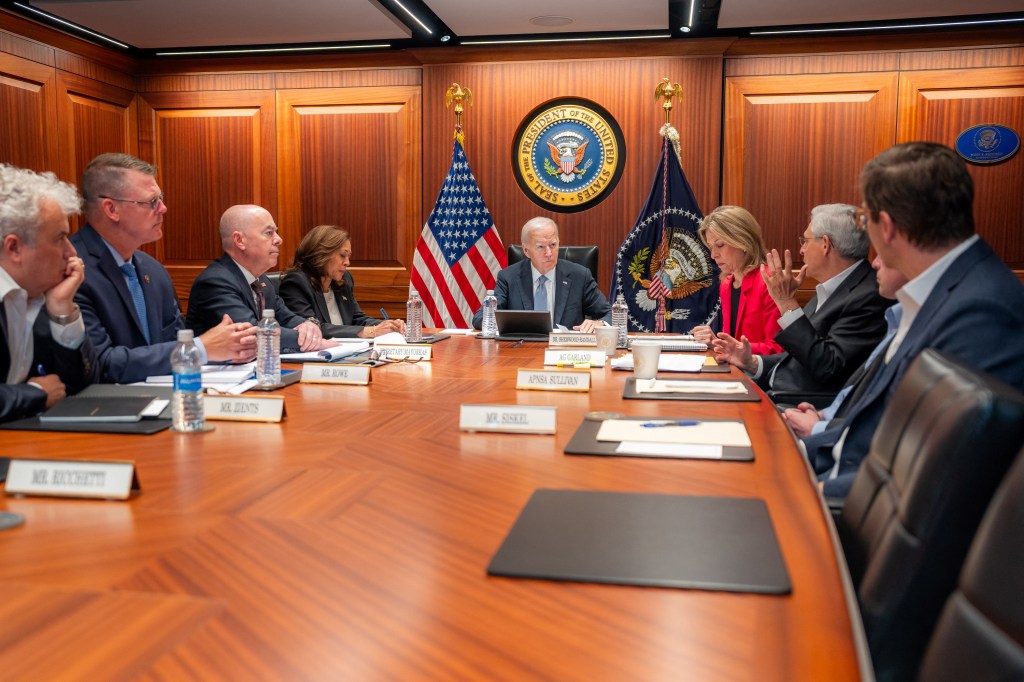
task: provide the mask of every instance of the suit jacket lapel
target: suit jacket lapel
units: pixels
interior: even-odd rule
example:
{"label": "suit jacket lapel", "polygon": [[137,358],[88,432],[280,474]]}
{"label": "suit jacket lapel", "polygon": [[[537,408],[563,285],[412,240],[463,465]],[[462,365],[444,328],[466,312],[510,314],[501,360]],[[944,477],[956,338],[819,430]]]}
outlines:
{"label": "suit jacket lapel", "polygon": [[567,302],[568,292],[571,287],[571,273],[566,273],[560,260],[553,271],[554,301],[553,321],[556,323],[561,319]]}
{"label": "suit jacket lapel", "polygon": [[[243,299],[247,301],[249,307],[254,313],[257,320],[261,319],[262,315],[262,310],[257,310],[257,304],[251,287],[246,281],[245,277],[239,267],[229,255],[225,253],[217,259],[227,271],[229,276],[235,284],[238,291],[242,293]],[[256,279],[264,285],[264,296],[265,302],[268,307],[272,307],[273,299],[271,298],[273,287],[265,276]],[[267,288],[271,288],[271,292],[267,292]]]}
{"label": "suit jacket lapel", "polygon": [[520,286],[522,298],[520,302],[519,309],[528,310],[533,310],[533,298],[534,292],[531,263],[529,260],[523,260],[520,273]]}

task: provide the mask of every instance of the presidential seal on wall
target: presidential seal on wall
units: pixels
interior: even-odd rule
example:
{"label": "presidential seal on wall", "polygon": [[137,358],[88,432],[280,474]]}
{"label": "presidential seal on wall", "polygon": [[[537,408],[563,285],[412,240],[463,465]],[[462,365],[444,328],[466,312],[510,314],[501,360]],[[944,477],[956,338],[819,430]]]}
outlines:
{"label": "presidential seal on wall", "polygon": [[625,149],[621,128],[605,109],[593,102],[579,98],[560,98],[542,104],[529,113],[519,127],[513,140],[512,157],[513,172],[522,191],[535,203],[548,210],[565,213],[578,212],[595,206],[607,197],[620,179],[625,159]]}

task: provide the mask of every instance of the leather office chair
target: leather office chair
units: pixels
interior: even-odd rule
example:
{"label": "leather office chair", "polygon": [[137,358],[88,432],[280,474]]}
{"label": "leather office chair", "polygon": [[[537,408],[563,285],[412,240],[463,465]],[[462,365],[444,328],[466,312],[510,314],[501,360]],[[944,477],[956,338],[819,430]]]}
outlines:
{"label": "leather office chair", "polygon": [[[598,277],[598,246],[559,246],[559,258],[588,267],[596,281]],[[507,248],[508,266],[527,258],[520,244],[511,244]]]}
{"label": "leather office chair", "polygon": [[928,682],[944,680],[1024,680],[1024,534],[1024,452],[1022,450],[991,504],[973,542],[956,591],[947,602],[937,629],[932,638],[923,662],[920,679]]}
{"label": "leather office chair", "polygon": [[876,431],[869,452],[855,480],[837,525],[858,599],[877,680],[906,680],[914,678],[926,643],[944,603],[955,586],[966,551],[988,503],[1024,440],[1024,396],[993,378],[979,374],[937,352],[927,349],[915,360],[900,383]]}
{"label": "leather office chair", "polygon": [[275,290],[275,292],[279,292],[280,282],[283,277],[284,273],[279,271],[270,272],[264,273],[273,285]]}

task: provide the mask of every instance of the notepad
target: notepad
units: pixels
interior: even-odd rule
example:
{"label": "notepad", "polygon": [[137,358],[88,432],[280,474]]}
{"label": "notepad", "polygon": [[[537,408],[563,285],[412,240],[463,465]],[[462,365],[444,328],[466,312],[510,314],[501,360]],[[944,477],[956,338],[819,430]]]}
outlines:
{"label": "notepad", "polygon": [[82,422],[136,422],[141,420],[144,413],[153,401],[152,397],[71,397],[59,402],[39,417],[41,423]]}

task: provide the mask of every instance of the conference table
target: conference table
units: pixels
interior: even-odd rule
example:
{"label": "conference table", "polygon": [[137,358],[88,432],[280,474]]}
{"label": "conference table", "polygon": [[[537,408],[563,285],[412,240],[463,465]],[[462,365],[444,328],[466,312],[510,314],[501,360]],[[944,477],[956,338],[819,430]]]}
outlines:
{"label": "conference table", "polygon": [[[792,436],[771,403],[623,400],[627,372],[593,368],[590,392],[516,390],[517,368],[541,368],[545,345],[454,336],[434,344],[431,361],[376,366],[368,386],[301,383],[283,388],[287,417],[280,423],[217,422],[213,432],[185,435],[167,430],[151,436],[0,431],[0,457],[134,460],[142,492],[128,501],[0,497],[0,508],[24,515],[25,525],[0,533],[0,676],[7,680],[89,679],[316,680],[849,680],[868,675],[846,574],[826,512]],[[485,570],[524,505],[538,488],[760,498],[767,503],[793,590],[784,596],[494,577]],[[653,417],[729,418],[745,421],[756,456],[753,462],[565,455],[563,449],[589,410]],[[461,404],[542,405],[558,407],[555,435],[460,432]],[[737,373],[705,376],[737,380]]]}

